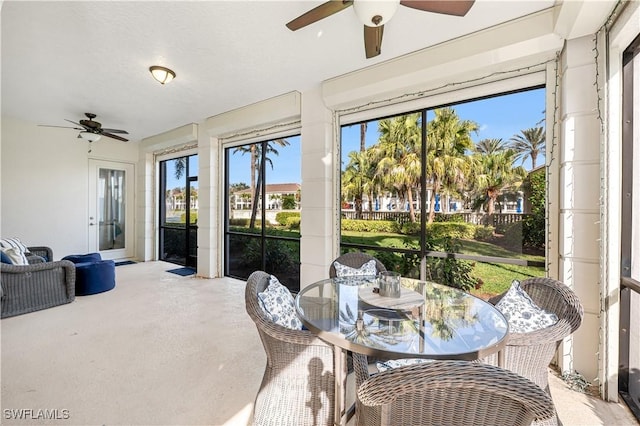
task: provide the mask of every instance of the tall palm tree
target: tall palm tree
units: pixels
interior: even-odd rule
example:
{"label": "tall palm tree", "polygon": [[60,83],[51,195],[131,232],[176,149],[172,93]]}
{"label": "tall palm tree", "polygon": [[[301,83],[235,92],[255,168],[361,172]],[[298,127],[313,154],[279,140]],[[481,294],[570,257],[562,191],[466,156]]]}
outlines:
{"label": "tall palm tree", "polygon": [[432,223],[435,217],[435,197],[441,190],[454,191],[464,183],[469,170],[469,165],[466,155],[466,150],[472,150],[474,146],[470,133],[477,133],[479,125],[471,120],[461,120],[453,108],[448,107],[434,110],[435,118],[429,122],[427,130],[427,181],[431,183],[433,195],[430,200],[430,207],[428,223]]}
{"label": "tall palm tree", "polygon": [[493,138],[489,139],[483,139],[476,143],[475,147],[475,151],[481,154],[492,154],[496,152],[501,151],[507,148],[507,143],[501,138]]}
{"label": "tall palm tree", "polygon": [[367,123],[365,122],[360,124],[360,150],[361,152],[365,151],[366,147],[366,137]]}
{"label": "tall palm tree", "polygon": [[473,181],[476,186],[476,190],[484,195],[487,200],[487,212],[490,216],[494,213],[496,200],[500,194],[507,190],[514,190],[521,184],[527,173],[522,166],[514,167],[517,155],[516,151],[512,149],[507,149],[502,151],[487,155],[475,154],[473,158],[474,162],[474,172]]}
{"label": "tall palm tree", "polygon": [[544,153],[546,146],[546,137],[543,127],[535,127],[524,130],[521,130],[521,134],[513,136],[510,140],[511,141],[510,146],[516,153],[516,159],[520,159],[522,164],[530,157],[532,165],[531,169],[535,169],[537,162],[537,158],[539,154]]}
{"label": "tall palm tree", "polygon": [[373,177],[373,171],[369,156],[366,151],[353,151],[348,154],[349,161],[342,175],[342,191],[343,196],[354,200],[354,207],[357,219],[362,219],[362,207],[363,197],[369,184]]}
{"label": "tall palm tree", "polygon": [[252,202],[252,211],[249,227],[254,229],[257,213],[258,204],[262,183],[261,163],[262,155],[262,147],[265,146],[265,164],[269,164],[273,170],[273,163],[269,155],[279,155],[278,150],[274,148],[274,144],[283,147],[289,146],[289,142],[285,139],[277,139],[264,143],[259,143],[241,146],[234,149],[234,152],[239,152],[243,154],[249,152],[251,156],[250,162],[251,172]]}
{"label": "tall palm tree", "polygon": [[415,113],[378,121],[378,131],[380,135],[376,150],[376,155],[379,160],[377,164],[377,175],[386,188],[395,190],[400,194],[405,194],[409,205],[410,221],[416,222],[415,209],[413,203],[413,193],[419,186],[421,171],[421,162],[420,158],[421,148],[421,117],[420,113]]}

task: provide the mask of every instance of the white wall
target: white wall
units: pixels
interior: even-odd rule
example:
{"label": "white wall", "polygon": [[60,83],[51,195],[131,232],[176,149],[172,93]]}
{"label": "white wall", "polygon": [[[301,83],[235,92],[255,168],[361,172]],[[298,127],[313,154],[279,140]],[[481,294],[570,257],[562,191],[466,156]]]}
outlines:
{"label": "white wall", "polygon": [[124,143],[104,138],[92,144],[92,152],[88,154],[88,143],[77,138],[77,133],[70,129],[58,129],[42,127],[3,116],[1,134],[2,138],[1,175],[1,192],[0,233],[3,237],[18,237],[27,245],[52,247],[55,260],[68,254],[88,252],[88,189],[89,157],[116,161],[135,162],[138,156],[136,144],[132,142]]}

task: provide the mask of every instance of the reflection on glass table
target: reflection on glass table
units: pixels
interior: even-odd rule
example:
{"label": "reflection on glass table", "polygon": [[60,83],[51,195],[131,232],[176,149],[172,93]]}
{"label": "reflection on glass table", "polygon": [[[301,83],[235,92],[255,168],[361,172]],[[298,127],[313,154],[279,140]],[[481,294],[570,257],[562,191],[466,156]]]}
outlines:
{"label": "reflection on glass table", "polygon": [[371,277],[343,279],[329,279],[318,282],[303,289],[296,298],[296,309],[305,326],[324,340],[344,349],[381,358],[415,358],[476,360],[503,349],[508,331],[507,321],[491,304],[460,290],[435,283],[406,278],[402,278],[402,292],[399,298],[383,297],[377,291],[377,281]]}

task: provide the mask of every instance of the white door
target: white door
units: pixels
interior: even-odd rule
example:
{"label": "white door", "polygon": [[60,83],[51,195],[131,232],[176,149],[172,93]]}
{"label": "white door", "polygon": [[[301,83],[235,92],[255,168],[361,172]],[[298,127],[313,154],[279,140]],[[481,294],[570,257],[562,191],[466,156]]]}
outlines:
{"label": "white door", "polygon": [[125,259],[134,257],[134,207],[134,166],[131,164],[89,159],[89,215],[88,219],[89,233],[89,251],[100,253],[103,259]]}

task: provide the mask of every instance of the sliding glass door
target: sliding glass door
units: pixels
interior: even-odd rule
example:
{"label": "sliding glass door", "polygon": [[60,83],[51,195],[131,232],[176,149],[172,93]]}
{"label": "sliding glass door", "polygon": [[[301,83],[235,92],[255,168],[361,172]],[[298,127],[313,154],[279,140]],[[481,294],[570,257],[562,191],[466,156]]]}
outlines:
{"label": "sliding glass door", "polygon": [[159,162],[160,170],[160,198],[159,258],[162,260],[194,268],[197,266],[197,230],[198,208],[198,155],[192,155]]}

